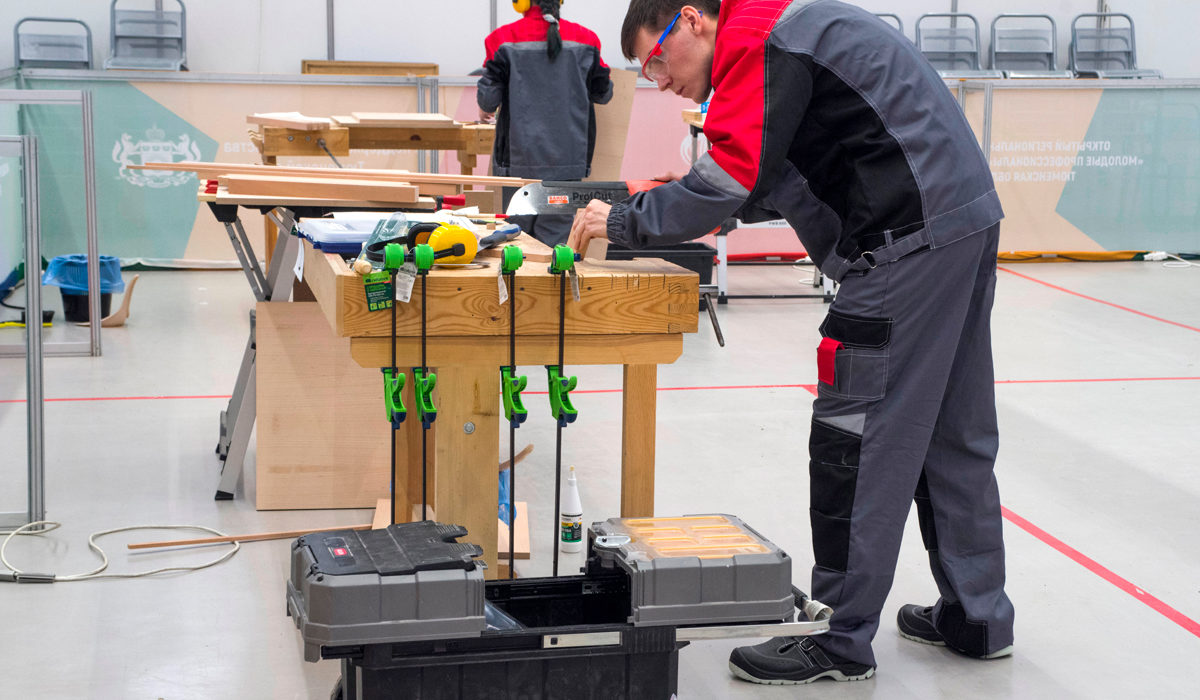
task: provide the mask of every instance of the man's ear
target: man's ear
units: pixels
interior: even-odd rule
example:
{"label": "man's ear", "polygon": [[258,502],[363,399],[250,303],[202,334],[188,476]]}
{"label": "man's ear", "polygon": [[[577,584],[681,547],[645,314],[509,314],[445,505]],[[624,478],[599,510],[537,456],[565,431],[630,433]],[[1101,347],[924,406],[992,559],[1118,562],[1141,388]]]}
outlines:
{"label": "man's ear", "polygon": [[690,5],[685,5],[680,11],[681,16],[680,21],[685,23],[686,27],[695,35],[699,35],[703,32],[702,11],[695,7]]}

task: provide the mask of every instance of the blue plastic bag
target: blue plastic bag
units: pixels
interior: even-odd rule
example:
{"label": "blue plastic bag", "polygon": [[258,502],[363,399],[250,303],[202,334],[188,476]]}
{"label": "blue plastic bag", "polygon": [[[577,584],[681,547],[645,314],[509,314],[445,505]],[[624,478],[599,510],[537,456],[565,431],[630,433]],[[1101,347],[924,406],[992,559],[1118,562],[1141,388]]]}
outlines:
{"label": "blue plastic bag", "polygon": [[[82,254],[73,254],[54,257],[49,263],[42,277],[42,285],[60,286],[64,294],[84,295],[88,293],[87,274],[87,256]],[[120,293],[124,291],[125,285],[121,275],[120,261],[117,257],[101,255],[100,259],[100,294]]]}
{"label": "blue plastic bag", "polygon": [[512,526],[513,514],[509,512],[510,482],[511,469],[500,472],[499,479],[499,488],[498,511],[499,518],[510,527]]}

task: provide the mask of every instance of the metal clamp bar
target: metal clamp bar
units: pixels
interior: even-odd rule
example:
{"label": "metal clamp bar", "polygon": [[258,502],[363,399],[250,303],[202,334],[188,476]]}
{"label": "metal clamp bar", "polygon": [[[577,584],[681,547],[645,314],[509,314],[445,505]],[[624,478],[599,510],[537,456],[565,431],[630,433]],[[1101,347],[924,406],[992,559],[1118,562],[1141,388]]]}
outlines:
{"label": "metal clamp bar", "polygon": [[758,638],[785,636],[806,636],[826,633],[829,628],[829,621],[827,620],[754,625],[733,625],[710,627],[698,627],[680,628],[676,630],[676,640],[681,641],[691,641],[721,639]]}
{"label": "metal clamp bar", "polygon": [[265,301],[266,280],[261,271],[255,258],[244,230],[238,218],[231,223],[224,223],[225,227],[235,253],[251,287],[253,294],[258,301]]}
{"label": "metal clamp bar", "polygon": [[277,207],[267,214],[279,229],[270,267],[267,273],[266,301],[289,301],[295,267],[300,251],[300,245],[298,237],[292,234],[297,219],[290,210],[283,207]]}

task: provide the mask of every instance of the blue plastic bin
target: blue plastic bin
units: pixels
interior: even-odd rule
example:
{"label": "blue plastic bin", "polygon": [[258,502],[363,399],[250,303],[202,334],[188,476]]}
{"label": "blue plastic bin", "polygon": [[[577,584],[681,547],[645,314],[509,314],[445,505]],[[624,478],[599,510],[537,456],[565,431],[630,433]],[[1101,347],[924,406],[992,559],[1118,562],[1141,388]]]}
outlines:
{"label": "blue plastic bin", "polygon": [[[64,314],[68,322],[86,322],[90,320],[87,299],[88,288],[87,271],[87,256],[82,254],[74,254],[55,257],[50,262],[42,277],[42,285],[59,286],[63,299]],[[112,292],[124,292],[125,285],[121,276],[120,263],[118,257],[101,255],[99,260],[100,266],[101,315],[106,317],[110,313]]]}

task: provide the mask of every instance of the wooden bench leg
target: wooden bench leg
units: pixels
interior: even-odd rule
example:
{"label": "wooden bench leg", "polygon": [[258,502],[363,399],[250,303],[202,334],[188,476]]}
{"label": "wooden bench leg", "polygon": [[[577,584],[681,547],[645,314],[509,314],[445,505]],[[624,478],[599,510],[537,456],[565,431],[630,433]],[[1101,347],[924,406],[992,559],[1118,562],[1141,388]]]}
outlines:
{"label": "wooden bench leg", "polygon": [[621,517],[652,517],[654,513],[654,498],[656,415],[657,365],[624,365],[624,373],[622,401],[622,458]]}
{"label": "wooden bench leg", "polygon": [[483,548],[488,568],[485,576],[490,579],[497,577],[498,511],[498,491],[500,375],[497,367],[492,365],[438,367],[437,372],[436,500],[438,521],[467,527],[469,534],[466,540]]}

